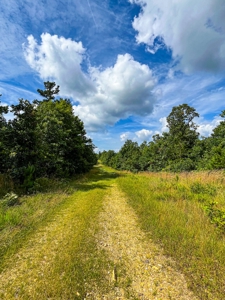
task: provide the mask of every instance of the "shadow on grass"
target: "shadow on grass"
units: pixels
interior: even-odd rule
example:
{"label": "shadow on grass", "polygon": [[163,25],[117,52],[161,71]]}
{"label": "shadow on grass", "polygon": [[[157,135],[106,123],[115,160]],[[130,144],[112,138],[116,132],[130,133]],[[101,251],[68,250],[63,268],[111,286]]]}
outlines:
{"label": "shadow on grass", "polygon": [[87,191],[97,189],[106,189],[110,187],[110,181],[111,181],[119,177],[124,177],[125,175],[118,172],[112,169],[113,170],[104,170],[104,168],[100,165],[96,165],[88,174],[84,175],[84,176],[80,182],[75,182],[73,186],[76,190],[83,191]]}
{"label": "shadow on grass", "polygon": [[85,183],[81,184],[75,184],[74,186],[75,190],[79,191],[83,191],[85,192],[90,191],[96,189],[106,189],[110,187],[110,185],[102,184],[90,184],[92,183],[88,184]]}

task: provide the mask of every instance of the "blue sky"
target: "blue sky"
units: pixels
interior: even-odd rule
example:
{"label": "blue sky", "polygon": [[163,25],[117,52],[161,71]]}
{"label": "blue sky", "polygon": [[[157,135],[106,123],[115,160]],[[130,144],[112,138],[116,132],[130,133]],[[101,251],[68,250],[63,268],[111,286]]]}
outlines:
{"label": "blue sky", "polygon": [[174,106],[186,103],[195,108],[200,115],[197,121],[201,135],[208,136],[221,120],[219,114],[225,107],[225,0],[219,0],[96,0],[39,0],[8,0],[1,3],[0,16],[1,45],[0,52],[0,90],[3,104],[14,104],[18,98],[33,99],[40,98],[36,92],[37,88],[43,88],[43,81],[55,81],[60,87],[60,96],[70,98],[74,106],[74,111],[84,123],[87,133],[99,150],[110,149],[119,150],[126,139],[131,139],[140,143],[145,140],[150,141],[153,135],[167,130],[166,118]]}

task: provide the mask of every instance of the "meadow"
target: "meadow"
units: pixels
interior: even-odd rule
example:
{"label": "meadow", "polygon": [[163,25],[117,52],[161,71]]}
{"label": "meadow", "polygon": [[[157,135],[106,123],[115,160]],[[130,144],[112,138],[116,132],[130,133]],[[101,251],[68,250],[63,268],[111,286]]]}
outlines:
{"label": "meadow", "polygon": [[45,190],[32,195],[20,196],[18,202],[12,206],[5,205],[1,198],[0,214],[0,299],[84,299],[87,294],[88,288],[92,286],[92,282],[97,282],[103,292],[105,287],[103,270],[108,262],[105,258],[104,253],[98,249],[95,240],[95,235],[98,231],[97,217],[102,208],[103,198],[106,192],[108,180],[112,177],[99,171],[99,168],[95,168],[87,175],[69,180],[52,180],[42,179],[42,185],[39,180],[39,190]]}
{"label": "meadow", "polygon": [[225,229],[224,225],[225,221],[225,206],[224,171],[215,172],[188,172],[176,174],[170,173],[143,173],[139,175],[129,174],[120,178],[118,182],[119,186],[127,195],[129,200],[129,204],[134,208],[139,217],[139,221],[142,227],[149,237],[158,243],[161,244],[166,254],[174,258],[178,266],[187,277],[190,288],[202,299],[224,299],[225,289]]}
{"label": "meadow", "polygon": [[[116,172],[112,169],[98,165],[88,174],[79,178],[57,181],[43,179],[39,181],[38,192],[31,195],[21,196],[16,199],[15,205],[8,205],[2,197],[0,201],[0,262],[1,280],[0,299],[14,299],[16,294],[18,299],[45,299],[49,297],[53,299],[84,299],[89,288],[97,284],[102,293],[106,292],[109,287],[104,275],[106,270],[112,263],[104,251],[100,251],[95,238],[99,231],[98,218],[103,206],[104,198],[108,193],[110,186],[115,183],[127,197],[129,205],[133,208],[137,215],[139,224],[146,234],[147,238],[160,245],[164,252],[175,261],[178,269],[186,276],[189,288],[201,299],[223,300],[225,292],[225,205],[224,172],[202,172],[168,173],[164,172],[134,174],[126,172]],[[2,178],[1,183],[1,191],[9,189],[10,183],[6,184]],[[16,276],[19,268],[25,271],[22,275]],[[30,261],[28,265],[24,263],[23,254]],[[40,273],[40,261],[44,263]],[[26,288],[30,285],[34,287],[30,290]],[[42,234],[47,238],[43,242]],[[17,278],[12,279],[12,272]],[[11,281],[15,280],[12,286]]]}

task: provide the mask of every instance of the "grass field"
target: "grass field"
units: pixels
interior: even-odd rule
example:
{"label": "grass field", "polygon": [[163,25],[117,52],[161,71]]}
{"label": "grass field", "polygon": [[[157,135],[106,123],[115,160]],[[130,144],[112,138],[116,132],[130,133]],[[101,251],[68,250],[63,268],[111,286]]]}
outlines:
{"label": "grass field", "polygon": [[225,205],[224,172],[202,172],[178,174],[162,173],[144,173],[140,174],[118,173],[109,168],[98,165],[88,174],[80,178],[67,181],[46,183],[45,191],[32,195],[19,197],[18,205],[8,207],[0,203],[0,299],[84,299],[93,287],[97,288],[102,295],[108,293],[109,284],[105,278],[105,270],[113,267],[113,263],[104,250],[98,247],[96,238],[100,230],[98,221],[104,204],[105,198],[115,183],[128,199],[128,203],[137,214],[139,223],[149,239],[160,245],[164,252],[175,260],[179,270],[185,274],[188,281],[189,286],[200,299],[224,300],[225,288]]}
{"label": "grass field", "polygon": [[170,173],[153,173],[137,175],[128,174],[120,178],[118,182],[120,187],[127,195],[130,203],[137,213],[142,227],[149,235],[154,240],[161,244],[167,254],[175,259],[179,267],[186,275],[189,281],[189,285],[201,299],[224,299],[225,289],[225,251],[224,224],[225,198],[224,173],[220,172],[200,173],[168,174]]}
{"label": "grass field", "polygon": [[95,221],[102,207],[102,201],[107,189],[108,181],[113,179],[114,175],[100,171],[97,167],[80,180],[71,181],[51,193],[40,193],[36,195],[20,197],[20,205],[6,209],[2,207],[0,212],[1,216],[0,249],[1,256],[0,299],[84,299],[93,282],[97,282],[100,290],[104,291],[104,277],[102,271],[105,267],[106,262],[104,254],[96,248],[95,235],[98,231],[98,225]]}

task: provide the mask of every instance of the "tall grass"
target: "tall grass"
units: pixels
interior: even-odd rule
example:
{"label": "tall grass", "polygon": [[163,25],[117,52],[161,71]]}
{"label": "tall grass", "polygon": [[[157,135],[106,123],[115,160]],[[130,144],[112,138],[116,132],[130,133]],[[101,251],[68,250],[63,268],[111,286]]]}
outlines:
{"label": "tall grass", "polygon": [[214,220],[210,214],[210,203],[215,203],[215,207],[211,208],[211,213],[216,210],[223,211],[225,204],[224,174],[221,172],[199,172],[197,173],[184,173],[179,175],[166,173],[154,173],[138,175],[129,175],[121,177],[118,182],[121,188],[129,197],[130,203],[136,211],[139,217],[141,225],[151,238],[163,245],[166,253],[174,258],[177,262],[179,267],[187,276],[189,285],[201,299],[224,299],[225,291],[225,238],[223,228]]}
{"label": "tall grass", "polygon": [[[75,190],[71,182],[57,182],[53,180],[50,180],[41,188],[49,192],[38,193],[30,196],[20,196],[17,205],[11,206],[4,205],[4,198],[0,199],[0,270],[3,265],[5,256],[9,256],[18,250],[35,230],[37,228],[51,217],[51,215],[61,209],[62,204],[67,200],[68,194]],[[9,187],[13,187],[10,182]],[[7,192],[11,191],[7,188]]]}

